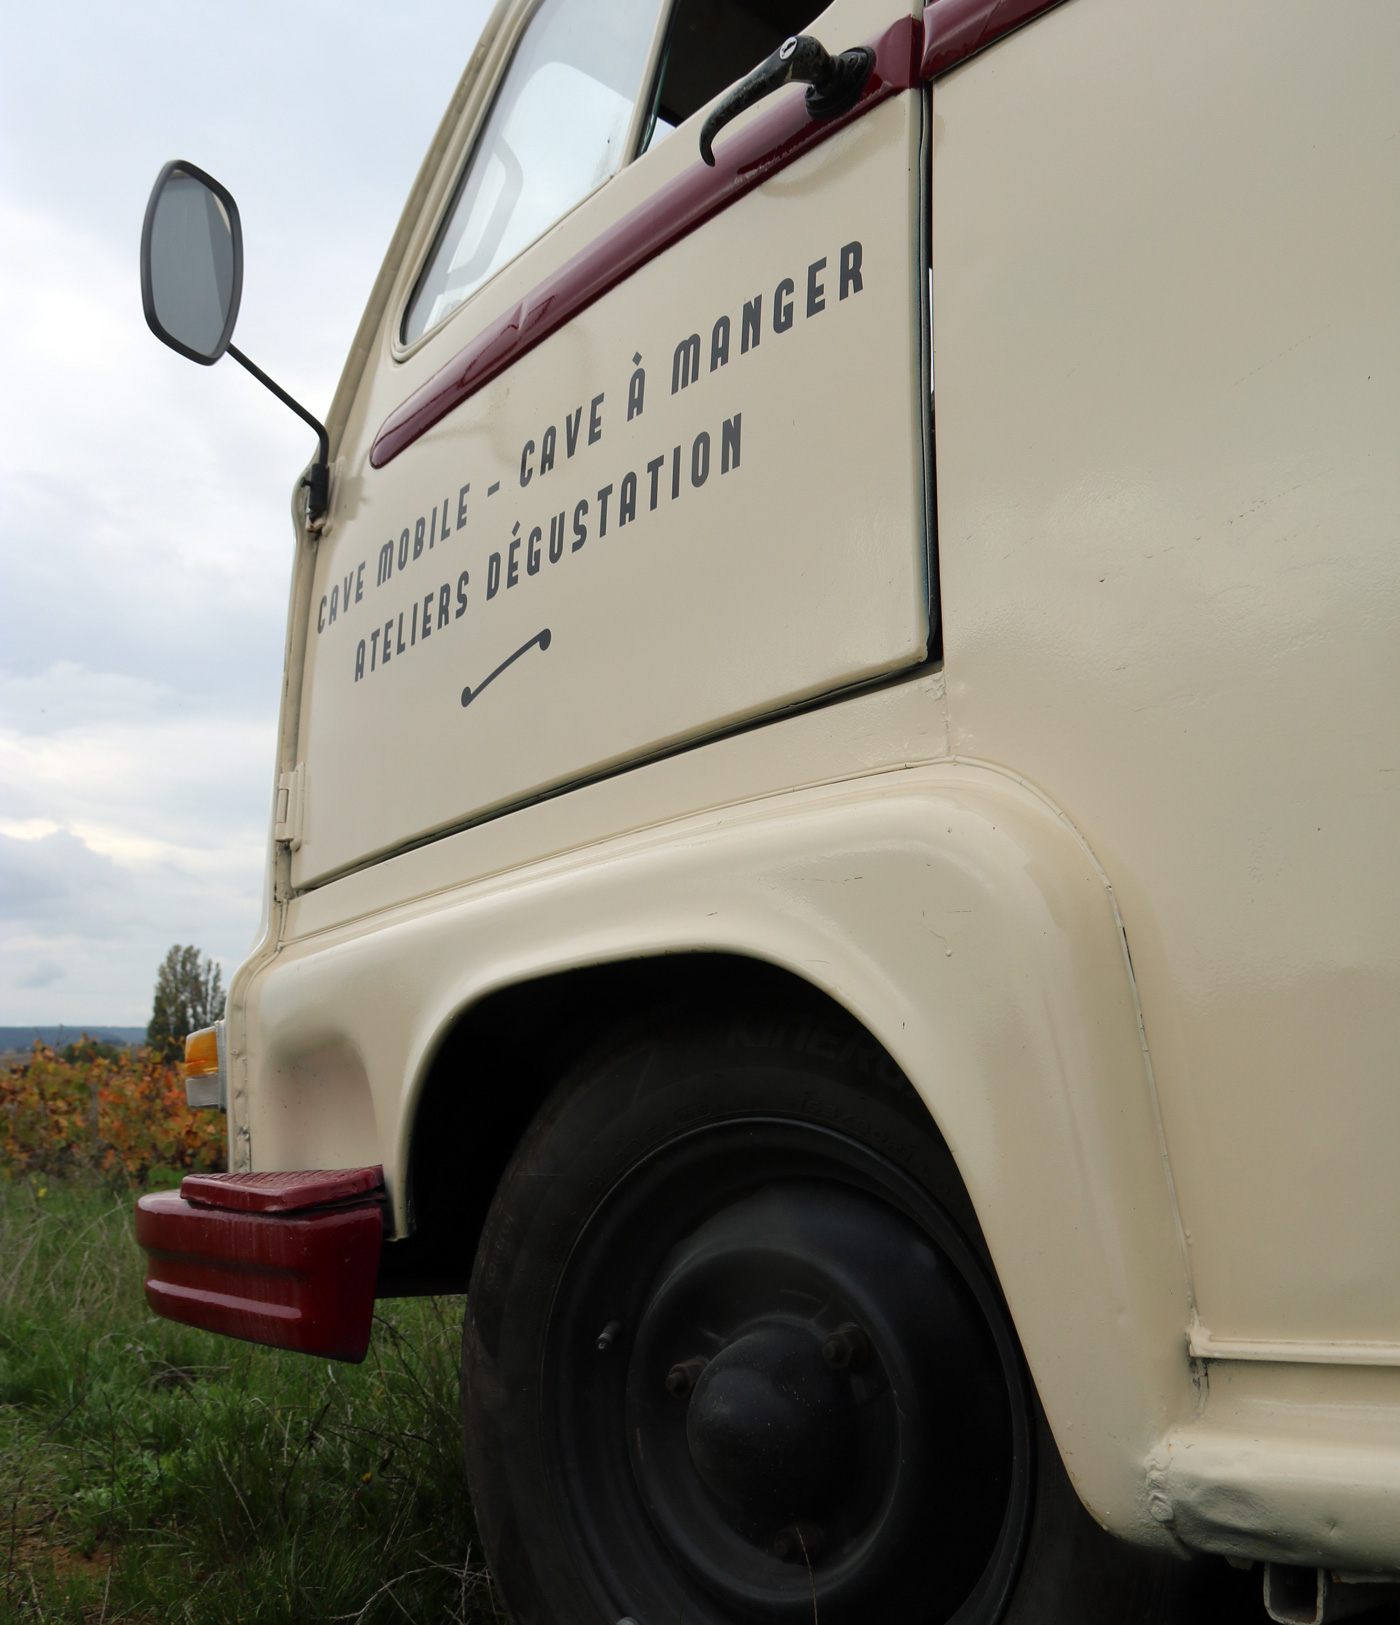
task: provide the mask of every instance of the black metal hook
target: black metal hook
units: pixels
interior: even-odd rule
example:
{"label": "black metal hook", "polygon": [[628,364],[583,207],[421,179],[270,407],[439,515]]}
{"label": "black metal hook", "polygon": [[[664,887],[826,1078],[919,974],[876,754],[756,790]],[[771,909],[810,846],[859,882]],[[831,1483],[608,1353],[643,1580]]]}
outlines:
{"label": "black metal hook", "polygon": [[226,352],[316,431],[318,442],[318,456],[301,483],[308,488],[308,520],[313,523],[321,519],[327,511],[329,494],[329,438],[325,426],[230,342]]}
{"label": "black metal hook", "polygon": [[875,55],[868,47],[854,47],[833,58],[815,37],[800,35],[790,37],[752,72],[729,89],[706,118],[699,136],[699,151],[706,165],[714,167],[713,139],[724,126],[757,101],[792,81],[809,85],[805,100],[808,113],[815,119],[831,119],[849,110],[858,100],[874,67]]}

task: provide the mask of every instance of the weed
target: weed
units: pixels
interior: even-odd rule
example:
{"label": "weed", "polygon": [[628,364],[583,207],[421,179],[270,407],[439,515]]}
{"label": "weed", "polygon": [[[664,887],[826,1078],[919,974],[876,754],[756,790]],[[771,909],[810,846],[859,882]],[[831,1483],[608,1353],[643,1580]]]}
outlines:
{"label": "weed", "polygon": [[0,1184],[0,1618],[77,1624],[302,1625],[317,1621],[451,1620],[463,1625],[502,1618],[481,1561],[465,1487],[456,1404],[460,1298],[381,1303],[367,1362],[352,1368],[235,1342],[154,1318],[143,1303],[141,1256],[132,1238],[132,1194],[50,1176]]}

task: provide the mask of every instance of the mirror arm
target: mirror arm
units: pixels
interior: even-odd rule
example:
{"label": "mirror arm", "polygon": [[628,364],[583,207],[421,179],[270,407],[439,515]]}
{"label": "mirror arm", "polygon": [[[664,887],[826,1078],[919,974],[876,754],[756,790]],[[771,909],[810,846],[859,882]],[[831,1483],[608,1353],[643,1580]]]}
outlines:
{"label": "mirror arm", "polygon": [[226,351],[252,375],[315,430],[318,438],[318,456],[305,483],[309,486],[308,519],[314,523],[323,517],[328,507],[329,481],[329,437],[325,426],[230,342]]}

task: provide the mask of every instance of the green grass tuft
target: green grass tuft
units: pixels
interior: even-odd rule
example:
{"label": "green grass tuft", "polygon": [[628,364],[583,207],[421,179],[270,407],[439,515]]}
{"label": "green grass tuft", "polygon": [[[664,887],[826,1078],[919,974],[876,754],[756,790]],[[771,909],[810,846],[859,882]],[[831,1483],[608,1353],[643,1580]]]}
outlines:
{"label": "green grass tuft", "polygon": [[307,1625],[320,1621],[502,1621],[479,1555],[463,1471],[457,1405],[460,1298],[380,1304],[368,1358],[356,1368],[242,1344],[156,1319],[144,1305],[141,1255],[132,1236],[132,1197],[78,1185],[17,1180],[0,1188],[0,1618],[107,1625],[123,1620],[198,1625]]}

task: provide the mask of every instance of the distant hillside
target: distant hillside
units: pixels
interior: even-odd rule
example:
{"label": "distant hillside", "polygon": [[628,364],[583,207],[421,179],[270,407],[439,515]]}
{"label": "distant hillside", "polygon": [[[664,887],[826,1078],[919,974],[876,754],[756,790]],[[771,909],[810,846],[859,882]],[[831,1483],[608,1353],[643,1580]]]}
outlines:
{"label": "distant hillside", "polygon": [[0,1051],[6,1052],[31,1049],[36,1038],[49,1045],[57,1047],[79,1040],[83,1035],[117,1044],[141,1044],[145,1042],[145,1026],[137,1027],[98,1025],[65,1024],[60,1026],[0,1026]]}

